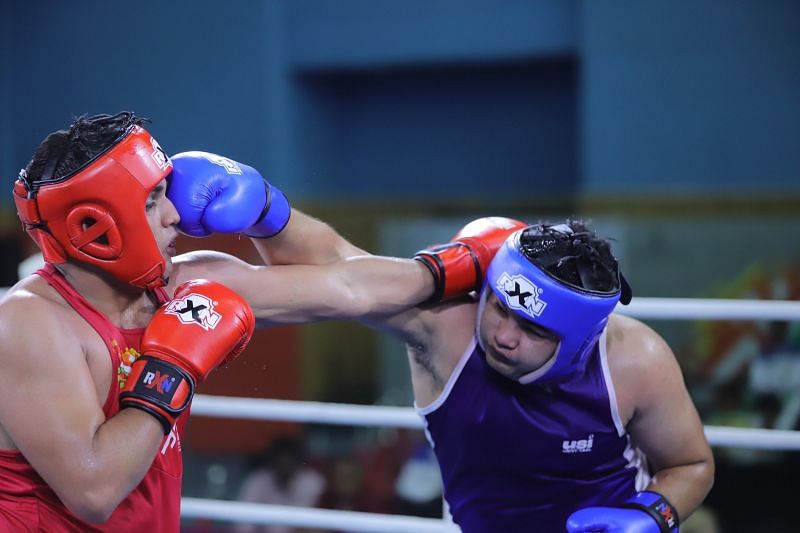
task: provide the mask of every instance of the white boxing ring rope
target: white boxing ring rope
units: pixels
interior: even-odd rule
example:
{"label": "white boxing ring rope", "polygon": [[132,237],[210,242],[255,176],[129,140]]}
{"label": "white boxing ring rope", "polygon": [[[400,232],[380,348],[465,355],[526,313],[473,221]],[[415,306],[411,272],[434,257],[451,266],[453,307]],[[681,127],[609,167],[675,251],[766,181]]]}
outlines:
{"label": "white boxing ring rope", "polygon": [[[226,418],[294,422],[372,427],[393,427],[415,429],[424,429],[424,423],[412,408],[402,407],[376,406],[245,398],[202,395],[196,395],[192,404],[191,415]],[[705,432],[710,444],[719,447],[734,447],[771,450],[800,450],[800,431],[790,431],[712,426],[705,426]]]}
{"label": "white boxing ring rope", "polygon": [[[193,498],[182,498],[181,517],[258,524],[271,524],[301,527],[333,528],[344,531],[384,533],[454,533],[459,529],[446,520],[345,511],[316,509]],[[196,395],[193,401],[191,415],[198,416],[376,427],[424,428],[424,421],[409,407],[372,406]],[[637,318],[675,320],[769,320],[800,321],[800,301],[786,301],[653,298],[640,297],[633,300],[629,306],[619,306],[616,312]],[[800,450],[800,431],[791,431],[705,426],[705,432],[711,446],[771,450]]]}
{"label": "white boxing ring rope", "polygon": [[648,319],[693,320],[765,320],[800,321],[800,301],[772,300],[716,299],[700,299],[635,297],[628,306],[618,305],[614,312],[637,318]]}

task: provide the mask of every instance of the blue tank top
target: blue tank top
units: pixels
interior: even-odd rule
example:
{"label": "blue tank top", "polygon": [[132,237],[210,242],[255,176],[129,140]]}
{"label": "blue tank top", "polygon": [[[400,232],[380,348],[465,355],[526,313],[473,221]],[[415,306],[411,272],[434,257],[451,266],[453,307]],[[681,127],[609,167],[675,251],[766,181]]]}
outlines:
{"label": "blue tank top", "polygon": [[567,518],[573,511],[587,506],[619,504],[646,487],[649,481],[643,454],[632,446],[619,416],[606,358],[604,332],[590,358],[585,373],[570,382],[556,386],[523,385],[503,377],[486,364],[484,353],[473,338],[441,394],[431,405],[417,411],[426,420],[426,434],[438,459],[443,479],[445,497],[454,520],[465,533],[505,532],[564,532]]}

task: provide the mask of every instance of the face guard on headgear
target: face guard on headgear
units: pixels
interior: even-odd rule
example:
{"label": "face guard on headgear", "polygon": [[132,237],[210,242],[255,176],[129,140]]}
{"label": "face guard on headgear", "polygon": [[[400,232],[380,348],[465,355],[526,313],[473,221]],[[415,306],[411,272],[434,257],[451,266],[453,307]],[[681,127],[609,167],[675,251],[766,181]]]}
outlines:
{"label": "face guard on headgear", "polygon": [[172,165],[165,153],[145,129],[134,125],[127,129],[112,146],[69,175],[57,178],[52,177],[57,161],[47,166],[40,181],[31,182],[23,169],[14,186],[14,200],[25,229],[41,249],[45,260],[50,263],[63,263],[71,259],[96,266],[122,281],[141,288],[152,288],[165,285],[166,264],[146,217],[145,206],[148,196],[158,183],[170,174]]}
{"label": "face guard on headgear", "polygon": [[[620,299],[626,304],[630,301],[630,288],[617,271],[613,272],[617,282],[614,289],[607,292],[589,290],[570,285],[553,277],[520,251],[520,235],[536,227],[530,228],[511,234],[489,265],[478,314],[481,319],[490,287],[503,305],[520,317],[547,329],[558,336],[559,343],[552,357],[541,367],[520,377],[518,381],[525,384],[534,382],[545,383],[564,381],[583,372],[592,349],[607,323],[608,317]],[[569,234],[573,231],[566,225],[559,225],[550,229]]]}

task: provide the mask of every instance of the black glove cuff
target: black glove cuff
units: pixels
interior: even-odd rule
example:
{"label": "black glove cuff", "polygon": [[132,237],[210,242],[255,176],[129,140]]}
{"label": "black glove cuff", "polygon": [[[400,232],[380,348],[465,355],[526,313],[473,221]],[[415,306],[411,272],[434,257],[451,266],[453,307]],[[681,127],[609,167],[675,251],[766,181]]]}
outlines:
{"label": "black glove cuff", "polygon": [[174,423],[175,418],[169,418],[159,411],[146,404],[131,401],[120,400],[120,408],[134,408],[147,413],[152,416],[161,424],[164,434],[165,435],[169,434]]}
{"label": "black glove cuff", "polygon": [[661,533],[678,533],[679,529],[679,519],[677,511],[665,496],[652,491],[645,491],[638,494],[635,498],[620,505],[621,508],[637,509],[647,513],[655,520],[659,527]]}
{"label": "black glove cuff", "polygon": [[421,250],[412,258],[423,264],[430,272],[434,281],[434,292],[430,298],[424,303],[436,303],[440,302],[443,296],[445,285],[445,270],[440,258],[435,254],[425,250]]}
{"label": "black glove cuff", "polygon": [[267,238],[272,237],[283,231],[288,224],[291,214],[291,207],[285,194],[264,179],[265,192],[266,196],[264,207],[256,222],[248,230],[244,232],[246,236],[257,238]]}
{"label": "black glove cuff", "polygon": [[[175,419],[184,411],[191,401],[195,388],[195,382],[192,376],[182,368],[151,356],[143,355],[133,364],[137,366],[144,365],[136,374],[137,380],[132,387],[120,394],[120,407],[134,407],[149,413],[158,419],[165,428],[165,433],[169,432]],[[185,384],[185,388],[180,387]]]}

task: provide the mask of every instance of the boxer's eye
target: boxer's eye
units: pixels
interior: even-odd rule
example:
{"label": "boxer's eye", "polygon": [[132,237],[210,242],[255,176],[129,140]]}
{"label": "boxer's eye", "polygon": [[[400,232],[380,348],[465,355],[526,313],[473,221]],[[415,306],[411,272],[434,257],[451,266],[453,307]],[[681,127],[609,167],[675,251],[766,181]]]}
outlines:
{"label": "boxer's eye", "polygon": [[525,322],[521,325],[521,329],[530,336],[535,337],[539,339],[552,341],[557,343],[558,337],[551,332],[537,325]]}

